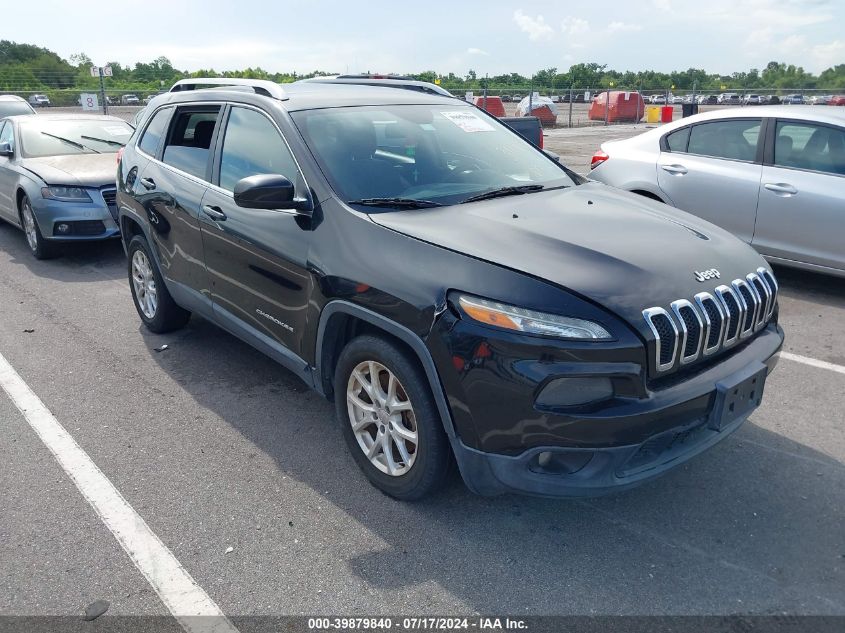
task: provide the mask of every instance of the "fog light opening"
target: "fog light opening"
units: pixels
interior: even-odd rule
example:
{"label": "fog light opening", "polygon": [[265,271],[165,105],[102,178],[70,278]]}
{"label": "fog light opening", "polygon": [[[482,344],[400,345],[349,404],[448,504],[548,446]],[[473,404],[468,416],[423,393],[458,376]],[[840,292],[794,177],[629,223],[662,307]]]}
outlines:
{"label": "fog light opening", "polygon": [[67,234],[69,233],[71,228],[69,224],[65,223],[58,223],[55,227],[56,232],[62,234]]}
{"label": "fog light opening", "polygon": [[593,457],[596,452],[587,450],[571,451],[561,450],[559,451],[544,451],[537,454],[530,460],[529,469],[534,472],[543,474],[560,475],[569,475],[574,474],[586,467]]}

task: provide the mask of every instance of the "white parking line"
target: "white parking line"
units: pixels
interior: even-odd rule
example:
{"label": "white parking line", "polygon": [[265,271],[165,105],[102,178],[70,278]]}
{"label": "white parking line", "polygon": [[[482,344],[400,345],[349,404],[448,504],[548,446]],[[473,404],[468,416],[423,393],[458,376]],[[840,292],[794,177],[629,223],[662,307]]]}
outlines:
{"label": "white parking line", "polygon": [[786,352],[781,352],[780,357],[789,360],[811,366],[828,370],[842,374],[845,374],[845,366],[839,365],[836,364]]}
{"label": "white parking line", "polygon": [[169,550],[136,512],[2,355],[0,353],[0,385],[102,520],[178,622],[188,633],[238,633],[236,629],[218,606],[194,580]]}

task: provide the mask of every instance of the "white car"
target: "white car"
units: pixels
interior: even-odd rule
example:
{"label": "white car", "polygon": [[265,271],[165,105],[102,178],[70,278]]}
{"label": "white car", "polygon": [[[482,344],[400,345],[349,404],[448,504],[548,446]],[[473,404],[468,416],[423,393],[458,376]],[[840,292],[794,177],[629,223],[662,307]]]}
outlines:
{"label": "white car", "polygon": [[28,100],[29,104],[35,107],[49,107],[51,104],[49,99],[46,95],[42,94],[32,94]]}
{"label": "white car", "polygon": [[722,227],[751,244],[771,262],[845,276],[845,250],[843,246],[843,210],[845,206],[845,111],[837,108],[815,108],[808,106],[760,106],[753,109],[722,109],[681,119],[629,139],[603,143],[591,162],[590,178],[670,204]]}

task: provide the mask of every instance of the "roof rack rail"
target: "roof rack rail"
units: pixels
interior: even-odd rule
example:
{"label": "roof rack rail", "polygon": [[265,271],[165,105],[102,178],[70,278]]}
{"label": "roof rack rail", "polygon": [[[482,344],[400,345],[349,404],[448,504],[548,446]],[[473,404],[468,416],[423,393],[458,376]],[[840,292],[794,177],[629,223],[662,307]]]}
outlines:
{"label": "roof rack rail", "polygon": [[413,77],[396,74],[364,73],[359,74],[342,74],[335,76],[340,79],[382,79],[401,80],[410,81],[414,80]]}
{"label": "roof rack rail", "polygon": [[259,94],[280,100],[286,100],[289,98],[283,88],[277,83],[267,80],[235,78],[190,78],[177,81],[170,89],[170,92],[176,92],[200,89],[215,86],[221,87],[232,86],[242,86],[252,88],[256,94]]}

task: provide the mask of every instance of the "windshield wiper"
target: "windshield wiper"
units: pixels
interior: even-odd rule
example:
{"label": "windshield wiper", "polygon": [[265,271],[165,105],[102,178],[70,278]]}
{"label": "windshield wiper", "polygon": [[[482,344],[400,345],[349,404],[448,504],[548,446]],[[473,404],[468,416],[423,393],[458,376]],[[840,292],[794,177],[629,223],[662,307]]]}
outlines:
{"label": "windshield wiper", "polygon": [[489,191],[467,198],[460,203],[466,203],[513,195],[518,195],[542,190],[545,186],[537,184],[531,185],[509,186]]}
{"label": "windshield wiper", "polygon": [[92,152],[100,154],[100,152],[90,147],[67,138],[52,134],[47,132],[41,131],[41,134],[59,140],[83,150],[88,150]]}
{"label": "windshield wiper", "polygon": [[368,206],[383,207],[394,207],[411,209],[439,207],[444,205],[434,201],[413,199],[409,198],[383,197],[385,198],[365,198],[348,201],[347,204],[354,204]]}
{"label": "windshield wiper", "polygon": [[92,140],[96,141],[115,146],[123,147],[125,144],[117,141],[90,136],[85,135],[81,135],[80,138],[88,140]]}

